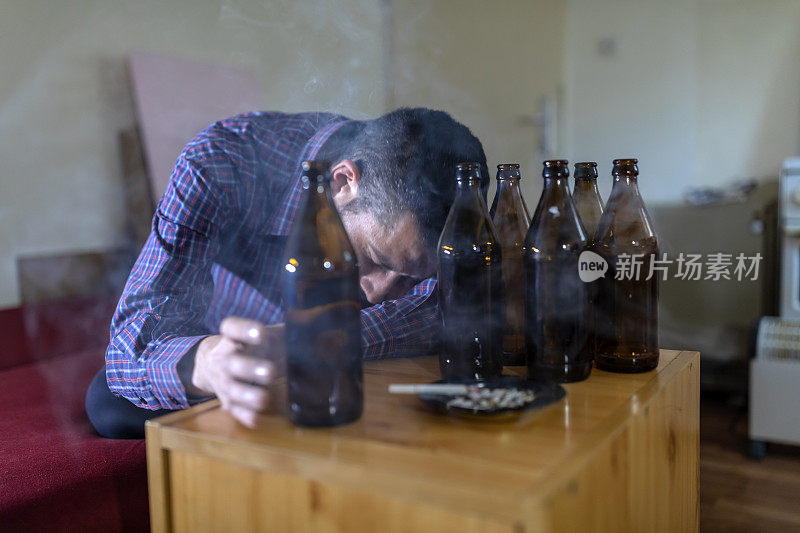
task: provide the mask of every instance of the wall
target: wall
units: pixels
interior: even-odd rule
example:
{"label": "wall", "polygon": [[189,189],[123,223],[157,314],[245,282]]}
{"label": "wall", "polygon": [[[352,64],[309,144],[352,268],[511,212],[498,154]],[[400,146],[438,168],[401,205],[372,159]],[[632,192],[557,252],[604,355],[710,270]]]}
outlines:
{"label": "wall", "polygon": [[523,163],[527,203],[534,205],[540,191],[538,145],[541,134],[533,119],[542,97],[563,98],[562,139],[555,152],[572,160],[595,159],[601,162],[602,194],[608,194],[611,157],[633,153],[641,158],[643,192],[650,205],[678,203],[686,186],[719,185],[738,177],[775,175],[783,157],[798,153],[800,122],[800,3],[794,0],[601,0],[497,0],[359,0],[299,2],[288,0],[188,0],[124,2],[120,0],[56,2],[8,0],[0,4],[0,241],[0,307],[17,304],[15,261],[19,255],[109,247],[120,241],[123,232],[121,176],[116,134],[134,122],[125,69],[126,51],[140,49],[247,67],[258,74],[270,107],[288,110],[333,109],[362,119],[399,105],[423,105],[445,109],[471,127],[484,143],[490,165],[506,160]]}
{"label": "wall", "polygon": [[617,155],[638,155],[643,178],[640,183],[647,200],[653,204],[680,202],[687,186],[720,186],[743,177],[776,177],[783,158],[797,154],[800,143],[800,57],[800,2],[789,0],[647,0],[569,0],[566,17],[565,65],[567,152],[572,159],[595,159],[601,163],[602,191],[606,195],[609,189],[610,160]]}
{"label": "wall", "polygon": [[110,247],[121,241],[124,229],[121,168],[116,133],[134,123],[125,66],[126,52],[135,48],[251,68],[259,76],[270,108],[286,110],[332,110],[360,118],[381,114],[385,108],[382,64],[380,3],[373,0],[298,2],[290,0],[184,0],[127,2],[120,0],[54,2],[33,0],[3,0],[0,7],[0,171],[0,308],[18,304],[15,259],[20,255]]}
{"label": "wall", "polygon": [[[640,187],[659,232],[661,250],[674,259],[678,253],[744,253],[749,256],[762,251],[763,236],[750,233],[750,219],[776,197],[775,181],[784,158],[797,154],[800,147],[800,4],[794,0],[646,0],[569,0],[566,18],[565,64],[567,152],[571,159],[594,159],[600,162],[601,192],[606,197],[610,189],[610,161],[615,156],[634,155],[640,158]],[[701,350],[705,361],[746,363],[754,323],[769,310],[762,295],[764,281],[775,257],[766,254],[758,282],[669,280],[662,284],[660,325],[662,346]],[[682,203],[687,187],[722,186],[750,176],[759,179],[761,186],[746,203],[691,208]]]}
{"label": "wall", "polygon": [[467,124],[483,143],[491,172],[498,162],[517,162],[522,165],[523,189],[530,208],[534,208],[541,189],[541,162],[537,154],[541,131],[533,122],[543,97],[558,98],[562,77],[565,3],[555,0],[496,0],[490,3],[479,0],[394,0],[394,19],[391,52],[393,88],[392,105],[424,106],[447,110],[457,119]]}
{"label": "wall", "polygon": [[696,178],[713,183],[723,183],[733,176],[777,177],[782,159],[800,153],[800,2],[793,0],[739,0],[733,1],[703,0],[698,3],[697,13],[701,30],[698,37],[697,74],[698,128]]}

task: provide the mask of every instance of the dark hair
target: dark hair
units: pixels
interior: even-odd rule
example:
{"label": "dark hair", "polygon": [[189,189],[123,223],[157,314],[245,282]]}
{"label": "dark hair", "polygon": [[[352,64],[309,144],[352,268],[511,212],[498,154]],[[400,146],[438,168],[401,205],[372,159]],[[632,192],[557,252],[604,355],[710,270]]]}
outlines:
{"label": "dark hair", "polygon": [[335,162],[348,158],[357,165],[361,174],[358,197],[342,208],[351,211],[369,211],[380,219],[395,223],[403,213],[410,212],[418,222],[422,238],[427,247],[435,247],[455,194],[455,167],[458,162],[473,161],[481,164],[483,194],[485,198],[490,178],[482,145],[466,126],[456,121],[448,113],[424,108],[402,108],[375,119],[349,125],[328,148],[340,153],[327,153],[326,157]]}

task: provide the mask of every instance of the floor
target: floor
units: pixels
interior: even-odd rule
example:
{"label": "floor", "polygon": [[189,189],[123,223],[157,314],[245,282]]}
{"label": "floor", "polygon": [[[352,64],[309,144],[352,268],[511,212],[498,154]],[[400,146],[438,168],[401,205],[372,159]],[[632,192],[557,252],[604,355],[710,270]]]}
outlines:
{"label": "floor", "polygon": [[747,412],[742,401],[730,397],[704,395],[701,401],[700,484],[700,531],[705,532],[800,532],[800,447],[769,445],[764,461],[755,461],[747,458]]}

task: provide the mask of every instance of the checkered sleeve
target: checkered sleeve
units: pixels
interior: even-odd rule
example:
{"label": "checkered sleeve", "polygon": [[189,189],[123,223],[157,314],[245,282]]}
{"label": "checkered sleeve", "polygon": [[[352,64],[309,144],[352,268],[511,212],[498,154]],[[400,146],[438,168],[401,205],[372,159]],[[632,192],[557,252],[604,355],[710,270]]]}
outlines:
{"label": "checkered sleeve", "polygon": [[376,359],[425,355],[434,351],[438,345],[440,334],[440,324],[438,306],[436,300],[436,278],[429,278],[419,283],[403,298],[384,302],[361,311],[363,355],[365,359]]}
{"label": "checkered sleeve", "polygon": [[154,215],[151,232],[130,274],[111,324],[110,343],[106,353],[106,374],[110,390],[140,407],[150,409],[176,409],[188,407],[186,393],[175,368],[181,357],[209,333],[202,324],[214,289],[211,266],[220,249],[218,221],[229,219],[219,206],[223,205],[215,195],[209,175],[233,171],[219,155],[205,160],[202,164],[187,160],[182,156],[178,159],[167,189]]}

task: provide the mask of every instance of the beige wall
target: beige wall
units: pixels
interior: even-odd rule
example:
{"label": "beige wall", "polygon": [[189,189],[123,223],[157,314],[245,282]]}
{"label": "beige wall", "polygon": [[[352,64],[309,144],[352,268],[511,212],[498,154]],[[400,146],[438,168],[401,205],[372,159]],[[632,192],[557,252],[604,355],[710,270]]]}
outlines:
{"label": "beige wall", "polygon": [[0,4],[0,213],[0,307],[18,304],[15,262],[18,255],[110,247],[123,238],[123,201],[116,133],[135,122],[125,73],[125,53],[134,48],[248,67],[255,71],[263,84],[268,107],[286,110],[330,109],[360,118],[380,114],[384,109],[381,43],[381,14],[379,1],[296,2],[292,0],[188,0],[86,1],[3,0]]}
{"label": "beige wall", "polygon": [[712,183],[723,183],[732,176],[776,176],[784,158],[800,154],[800,3],[796,0],[700,0],[697,9],[699,24],[697,72],[698,76],[698,120],[696,178]]}
{"label": "beige wall", "polygon": [[483,143],[491,171],[500,162],[517,162],[522,165],[524,193],[530,208],[534,207],[541,189],[540,164],[537,155],[540,131],[531,121],[543,95],[557,99],[562,78],[565,3],[557,0],[495,0],[491,2],[480,0],[395,0],[393,41],[394,73],[393,105],[417,105],[444,109],[469,126]]}
{"label": "beige wall", "polygon": [[[602,193],[608,194],[610,161],[616,155],[632,154],[640,157],[641,189],[650,203],[679,203],[688,186],[721,185],[746,177],[776,177],[783,158],[798,154],[800,136],[800,3],[795,0],[601,0],[569,0],[566,18],[565,64],[567,152],[571,159],[596,159],[601,163]],[[604,55],[597,49],[601,41],[614,43],[616,53]]]}
{"label": "beige wall", "polygon": [[[774,175],[783,157],[797,153],[800,142],[800,3],[795,0],[568,0],[358,0],[299,2],[291,0],[52,1],[7,0],[0,3],[0,241],[0,307],[17,304],[15,261],[18,255],[114,246],[123,236],[123,202],[116,134],[134,121],[125,72],[125,54],[133,48],[253,68],[262,82],[268,107],[289,110],[328,109],[363,118],[399,105],[422,105],[444,109],[469,125],[484,143],[490,164],[515,160],[523,165],[526,199],[533,208],[540,191],[538,147],[540,131],[531,121],[543,96],[561,100],[560,140],[555,153],[572,159],[598,159],[601,163],[603,194],[608,194],[608,162],[616,154],[636,154],[642,161],[642,190],[650,204],[674,204],[688,185],[723,184],[736,177]],[[609,38],[617,47],[611,56],[598,53],[598,41]]]}
{"label": "beige wall", "polygon": [[[256,72],[262,82],[268,107],[290,111],[327,109],[364,119],[400,105],[423,105],[447,110],[471,126],[485,144],[490,166],[501,161],[519,161],[529,179],[526,197],[535,202],[539,192],[537,149],[539,130],[530,123],[543,95],[555,97],[560,86],[564,7],[560,1],[501,0],[490,4],[475,0],[406,1],[360,0],[300,2],[289,0],[188,0],[124,2],[120,0],[56,2],[12,0],[0,3],[0,141],[0,251],[0,307],[18,304],[15,260],[20,255],[112,247],[123,239],[123,202],[116,132],[135,123],[124,64],[127,51],[138,49],[247,67]],[[386,48],[386,13],[391,5],[393,46]]]}

